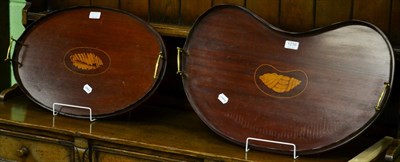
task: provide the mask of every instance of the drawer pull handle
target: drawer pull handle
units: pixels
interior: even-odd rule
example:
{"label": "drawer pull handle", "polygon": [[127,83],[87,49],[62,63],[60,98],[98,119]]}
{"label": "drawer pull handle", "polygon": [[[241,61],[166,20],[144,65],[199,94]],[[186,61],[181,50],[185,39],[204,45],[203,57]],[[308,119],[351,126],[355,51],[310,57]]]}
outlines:
{"label": "drawer pull handle", "polygon": [[27,147],[23,146],[18,150],[17,149],[17,154],[19,157],[23,157],[28,155],[29,153],[29,149]]}

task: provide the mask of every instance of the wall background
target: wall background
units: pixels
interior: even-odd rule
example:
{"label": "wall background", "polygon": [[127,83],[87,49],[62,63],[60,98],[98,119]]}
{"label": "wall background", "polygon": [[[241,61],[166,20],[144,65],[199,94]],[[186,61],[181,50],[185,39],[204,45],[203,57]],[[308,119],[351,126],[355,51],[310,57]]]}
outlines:
{"label": "wall background", "polygon": [[[24,27],[22,24],[22,9],[24,8],[26,1],[24,0],[10,0],[9,16],[10,18],[10,36],[11,36],[16,39],[18,39],[23,32],[25,28]],[[16,82],[12,74],[12,69],[11,72],[11,80],[10,85],[15,84]]]}
{"label": "wall background", "polygon": [[[354,19],[367,21],[379,27],[387,36],[394,47],[400,48],[400,0],[189,0],[87,0],[27,0],[32,2],[31,12],[40,13],[52,11],[69,7],[82,5],[87,6],[99,6],[124,10],[136,15],[145,20],[151,23],[177,26],[177,29],[189,29],[198,16],[213,6],[223,4],[233,4],[245,7],[252,11],[271,24],[282,29],[290,31],[301,32],[328,25],[332,23]],[[0,4],[1,20],[1,58],[5,57],[4,48],[8,47],[9,36],[13,36],[16,40],[20,36],[24,29],[22,22],[22,10],[27,2],[24,0],[9,0],[9,10],[6,8],[8,1],[1,0]],[[13,75],[11,73],[11,80],[3,76],[10,76],[10,68],[1,63],[1,81],[0,88],[3,89],[5,85],[9,86],[15,83]],[[3,31],[7,31],[3,28],[7,25],[6,11],[9,11],[9,35]]]}
{"label": "wall background", "polygon": [[249,9],[273,25],[285,30],[294,31],[305,31],[343,21],[354,19],[367,21],[379,27],[389,38],[393,44],[400,45],[400,0],[31,0],[33,4],[41,4],[41,6],[35,6],[39,10],[48,10],[50,11],[78,5],[94,6],[98,6],[121,9],[132,13],[149,22],[182,26],[191,26],[198,16],[213,6],[223,4],[233,4],[245,7]]}
{"label": "wall background", "polygon": [[9,42],[9,1],[7,0],[1,0],[0,3],[0,90],[7,88],[10,84],[10,68],[9,64],[2,61],[6,56]]}

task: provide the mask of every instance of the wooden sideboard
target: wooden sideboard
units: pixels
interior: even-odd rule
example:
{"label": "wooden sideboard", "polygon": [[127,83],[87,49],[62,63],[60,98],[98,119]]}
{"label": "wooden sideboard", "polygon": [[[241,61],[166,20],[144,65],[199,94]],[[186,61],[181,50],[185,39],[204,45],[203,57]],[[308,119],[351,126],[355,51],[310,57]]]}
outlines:
{"label": "wooden sideboard", "polygon": [[[87,119],[72,118],[59,115],[54,117],[52,112],[42,108],[33,103],[24,95],[13,97],[5,101],[0,101],[0,161],[272,161],[293,161],[293,157],[289,155],[283,155],[254,150],[245,153],[244,147],[231,143],[220,137],[207,128],[191,109],[184,106],[168,107],[153,106],[161,96],[155,95],[134,112],[112,118],[102,119],[91,122]],[[330,151],[314,155],[301,156],[295,161],[304,162],[332,162],[347,161],[378,140],[377,135],[376,137],[368,135],[359,137],[351,142]]]}

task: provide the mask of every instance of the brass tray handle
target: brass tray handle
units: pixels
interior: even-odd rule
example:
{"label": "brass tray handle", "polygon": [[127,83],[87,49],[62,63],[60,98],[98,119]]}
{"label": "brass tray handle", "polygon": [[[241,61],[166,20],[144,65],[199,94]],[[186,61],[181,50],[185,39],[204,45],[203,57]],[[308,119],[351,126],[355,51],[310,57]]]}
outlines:
{"label": "brass tray handle", "polygon": [[6,59],[5,57],[4,61],[8,61],[11,60],[10,55],[13,44],[13,42],[17,41],[11,36],[10,39],[9,46],[7,52]]}
{"label": "brass tray handle", "polygon": [[155,69],[153,77],[155,79],[159,78],[158,77],[158,71],[161,58],[162,60],[163,58],[162,52],[159,52],[158,58],[156,64],[155,65]]}
{"label": "brass tray handle", "polygon": [[178,75],[182,75],[181,65],[180,61],[181,63],[181,58],[182,48],[178,47],[177,48],[177,73]]}
{"label": "brass tray handle", "polygon": [[376,111],[380,111],[381,108],[383,103],[383,99],[386,95],[386,94],[390,87],[390,84],[385,82],[384,85],[384,87],[378,100],[377,104],[375,108]]}
{"label": "brass tray handle", "polygon": [[11,62],[16,63],[20,66],[21,66],[23,65],[19,62],[12,59],[10,55],[11,55],[11,51],[13,47],[13,45],[14,41],[17,46],[17,42],[18,43],[23,46],[26,46],[20,42],[19,41],[15,39],[11,36],[10,39],[9,46],[7,52],[6,58],[4,59],[5,63],[7,61]]}

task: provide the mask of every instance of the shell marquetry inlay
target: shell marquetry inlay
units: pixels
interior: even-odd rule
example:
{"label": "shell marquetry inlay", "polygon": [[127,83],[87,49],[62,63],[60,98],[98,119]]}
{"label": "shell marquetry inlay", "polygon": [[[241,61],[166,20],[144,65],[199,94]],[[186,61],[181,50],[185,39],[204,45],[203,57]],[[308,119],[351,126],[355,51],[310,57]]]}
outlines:
{"label": "shell marquetry inlay", "polygon": [[298,95],[303,92],[306,88],[308,83],[308,76],[304,71],[300,70],[290,70],[286,71],[280,70],[273,66],[269,64],[262,64],[255,70],[254,79],[256,85],[260,91],[269,96],[279,98],[287,98],[294,97]]}
{"label": "shell marquetry inlay", "polygon": [[102,50],[96,48],[86,47],[77,47],[69,50],[64,57],[64,62],[66,66],[70,71],[82,74],[95,75],[100,74],[104,72],[109,68],[110,64],[110,58],[106,52]]}
{"label": "shell marquetry inlay", "polygon": [[103,65],[103,62],[100,57],[97,56],[93,53],[77,53],[70,56],[70,59],[74,66],[82,70],[93,70],[98,68]]}
{"label": "shell marquetry inlay", "polygon": [[285,75],[279,75],[276,73],[267,73],[260,76],[259,77],[260,80],[269,88],[278,93],[280,93],[289,92],[300,84],[301,84],[301,81],[293,77],[283,76]]}

